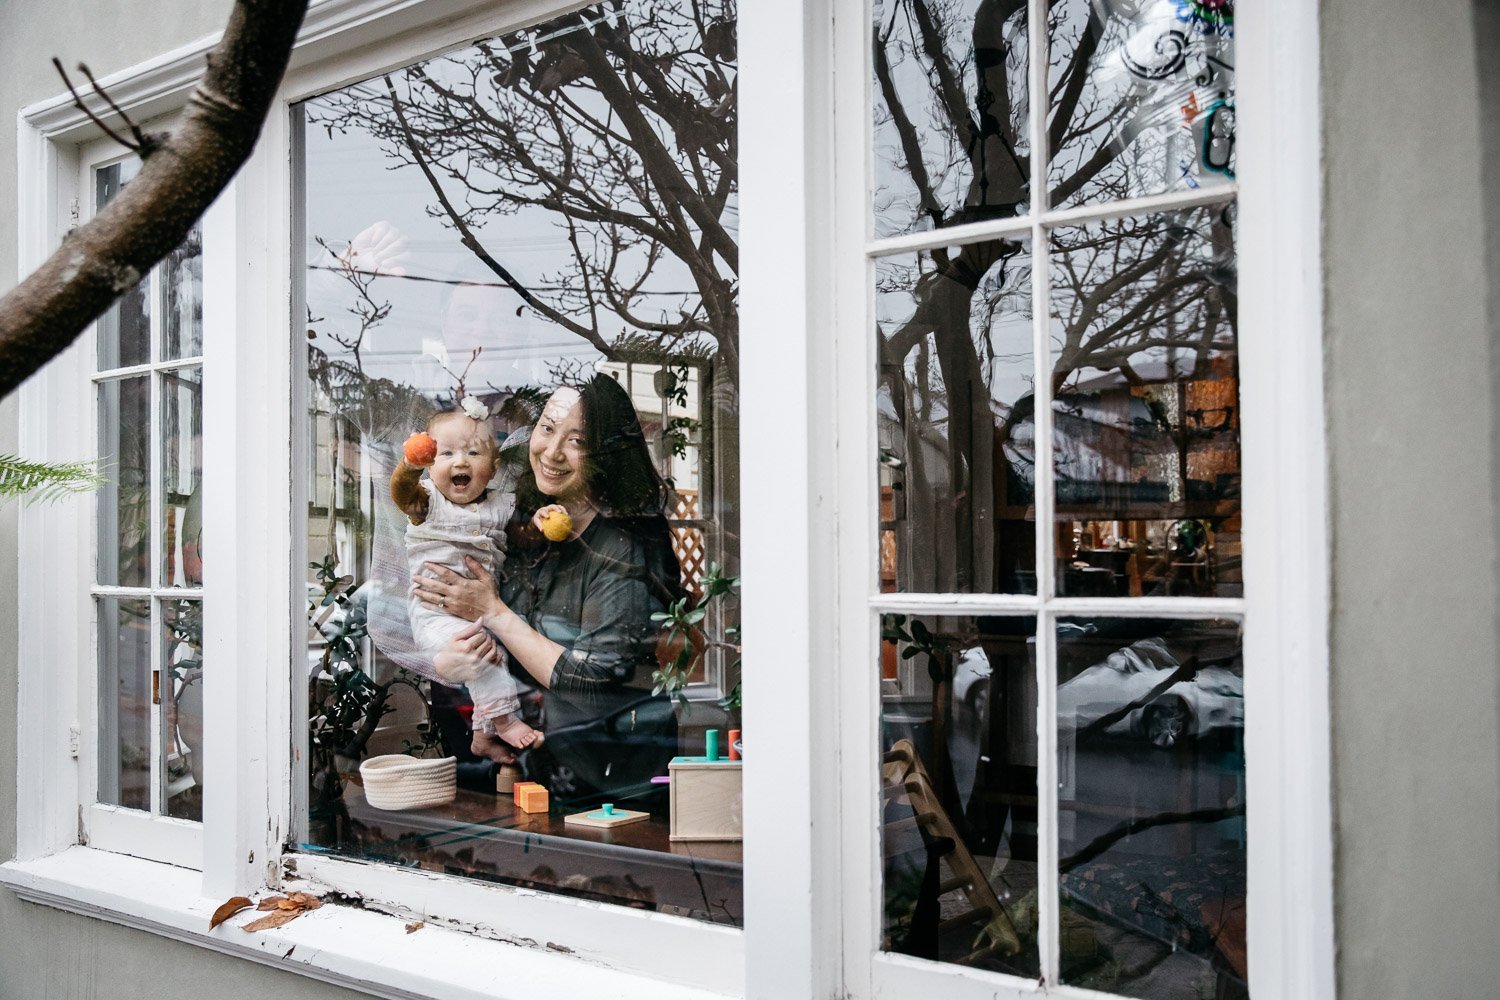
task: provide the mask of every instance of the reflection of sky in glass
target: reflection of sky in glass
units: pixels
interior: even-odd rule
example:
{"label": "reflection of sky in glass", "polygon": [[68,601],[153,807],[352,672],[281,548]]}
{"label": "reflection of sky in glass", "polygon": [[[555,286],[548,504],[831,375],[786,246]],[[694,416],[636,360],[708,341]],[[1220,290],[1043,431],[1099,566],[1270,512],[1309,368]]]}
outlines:
{"label": "reflection of sky in glass", "polygon": [[[477,346],[483,350],[466,378],[470,390],[549,382],[557,372],[595,363],[601,354],[580,335],[539,314],[464,245],[444,215],[429,182],[399,140],[357,123],[344,131],[324,126],[362,100],[365,115],[389,131],[393,121],[386,82],[379,77],[306,103],[306,258],[310,265],[307,297],[316,330],[353,337],[361,324],[349,311],[358,298],[317,239],[340,251],[372,224],[385,221],[405,236],[410,252],[405,276],[381,275],[369,291],[375,303],[391,302],[390,314],[368,332],[360,353],[366,374],[413,385],[428,395],[450,391]],[[584,288],[575,261],[579,252],[596,265],[614,255],[616,272],[640,296],[630,310],[645,323],[670,321],[703,308],[690,269],[669,250],[650,257],[642,244],[611,247],[598,224],[581,220],[571,234],[562,212],[521,201],[540,196],[542,188],[496,167],[498,154],[481,146],[482,129],[438,116],[428,107],[425,120],[457,130],[456,148],[428,156],[439,183],[485,250],[523,286],[576,321],[589,325],[592,311],[605,342],[638,330],[593,288]],[[505,42],[491,41],[433,59],[418,69],[390,74],[394,87],[416,122],[435,87],[448,88],[467,100],[471,94],[498,121],[507,121],[508,106],[528,107],[493,82],[482,46],[506,53]],[[605,100],[581,82],[553,90],[550,104],[572,114],[614,122]],[[581,159],[616,157],[631,177],[640,179],[639,155],[625,142],[585,144],[585,130],[575,127],[567,132]],[[626,15],[651,20],[651,29],[637,32],[661,45],[689,48],[684,26],[671,24],[636,3]],[[604,183],[598,193],[618,211],[641,215],[641,203],[624,182]],[[545,30],[508,37],[512,51],[533,55],[532,41],[549,37]],[[719,220],[732,236],[737,229],[737,197],[731,192]],[[669,71],[676,81],[701,69],[700,55]],[[691,331],[679,345],[713,346],[713,337]],[[653,121],[666,149],[677,149],[673,130]],[[348,356],[325,335],[315,342],[333,356]],[[620,164],[593,169],[618,179]],[[719,260],[719,273],[732,280],[732,271]],[[466,173],[467,183],[453,178],[448,169]],[[721,64],[732,80],[733,61]]]}
{"label": "reflection of sky in glass", "polygon": [[[1004,412],[1017,400],[1030,393],[1033,381],[1030,270],[1028,251],[1023,251],[1002,269],[998,264],[991,268],[972,296],[969,326],[983,362],[986,383],[994,399],[1002,404],[997,411],[997,418],[1003,419]],[[926,254],[881,258],[877,268],[876,322],[881,335],[888,340],[912,318],[917,306],[916,282],[933,268],[932,258]],[[909,380],[915,377],[916,351],[912,351],[904,360]],[[945,412],[944,400],[940,395],[933,400],[935,416]],[[935,358],[932,362],[932,384],[942,385]]]}
{"label": "reflection of sky in glass", "polygon": [[[508,287],[458,290],[450,282],[467,280],[498,286],[498,280],[460,242],[452,230],[428,213],[432,191],[416,166],[395,166],[376,139],[358,132],[327,134],[308,126],[306,159],[307,259],[314,267],[332,265],[313,237],[323,237],[334,249],[341,249],[368,226],[384,220],[405,234],[410,248],[409,277],[380,276],[373,282],[371,296],[392,303],[391,316],[369,334],[362,352],[367,374],[409,384],[426,393],[448,391],[453,386],[436,357],[443,344],[444,317],[450,312],[473,315],[486,332],[484,361],[471,374],[502,387],[545,378],[547,369],[538,362],[567,355],[594,360],[599,355],[577,337],[520,308],[523,300]],[[531,208],[474,228],[487,249],[528,287],[539,285],[544,274],[569,255],[566,233],[555,225],[553,213]],[[312,326],[355,334],[359,322],[346,311],[352,302],[350,288],[335,271],[311,270],[308,279],[308,307],[321,322]],[[319,345],[335,354],[341,352],[323,337]]]}
{"label": "reflection of sky in glass", "polygon": [[[995,11],[1000,7],[974,0],[919,0],[942,36],[947,62],[958,74],[966,126],[960,133],[942,99],[931,59],[922,49],[922,33],[914,5],[897,0],[878,0],[873,6],[873,31],[888,64],[892,86],[920,144],[921,156],[935,199],[949,217],[970,199],[974,172],[970,156],[967,123],[975,118],[979,90],[974,41],[976,12],[984,5]],[[932,221],[923,209],[888,101],[884,98],[878,77],[871,83],[874,103],[874,216],[876,235],[883,237],[932,228]],[[993,33],[1005,47],[1005,76],[1011,105],[1010,122],[1015,132],[1014,154],[1024,163],[1028,155],[1027,120],[1027,47],[1024,5]],[[983,155],[1005,155],[1003,148],[992,140]]]}
{"label": "reflection of sky in glass", "polygon": [[[1216,169],[1204,163],[1204,131],[1211,121],[1232,133],[1232,111],[1217,113],[1217,105],[1234,100],[1233,13],[1214,13],[1218,5],[1175,0],[1150,0],[1142,4],[1115,0],[1064,0],[1054,6],[1056,21],[1048,70],[1054,117],[1066,114],[1066,125],[1052,121],[1054,140],[1049,171],[1054,205],[1063,206],[1221,185],[1228,181],[1233,159]],[[1082,78],[1069,70],[1091,31],[1099,38]],[[1068,86],[1076,78],[1082,87]]]}

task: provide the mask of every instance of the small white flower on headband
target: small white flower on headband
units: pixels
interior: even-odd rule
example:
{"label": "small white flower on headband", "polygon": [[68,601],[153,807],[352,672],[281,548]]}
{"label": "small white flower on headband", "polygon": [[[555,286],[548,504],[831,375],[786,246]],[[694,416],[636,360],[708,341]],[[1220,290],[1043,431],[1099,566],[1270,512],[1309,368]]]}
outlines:
{"label": "small white flower on headband", "polygon": [[480,400],[473,396],[465,396],[460,403],[461,408],[467,416],[477,421],[483,421],[488,419],[489,415],[488,407]]}

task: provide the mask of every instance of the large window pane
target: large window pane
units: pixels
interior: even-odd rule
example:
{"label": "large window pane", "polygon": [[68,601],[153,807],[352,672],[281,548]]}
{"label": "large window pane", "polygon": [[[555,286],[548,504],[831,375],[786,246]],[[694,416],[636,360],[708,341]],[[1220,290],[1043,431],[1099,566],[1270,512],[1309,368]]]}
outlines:
{"label": "large window pane", "polygon": [[99,754],[98,801],[143,810],[151,808],[151,717],[154,710],[150,645],[151,609],[150,599],[126,599],[103,597],[97,600],[99,679]]}
{"label": "large window pane", "polygon": [[[671,762],[705,754],[711,729],[726,753],[737,715],[738,416],[737,211],[734,7],[728,4],[637,2],[590,9],[329,93],[299,106],[307,307],[297,334],[306,343],[310,406],[306,421],[308,803],[298,838],[320,849],[739,924],[738,761]],[[458,789],[452,801],[395,809],[368,773],[373,757],[404,754],[413,760],[456,759]],[[429,560],[469,573],[462,554],[480,556],[486,579],[471,606],[429,605],[409,597]],[[546,787],[548,805],[527,812],[496,785],[520,777]],[[456,633],[481,616],[496,654],[458,654]],[[642,817],[612,830],[568,823],[569,815],[598,813],[604,804]],[[554,502],[570,508],[573,532],[542,536],[532,516]],[[431,469],[403,463],[407,436],[430,431],[437,448]],[[492,611],[498,603],[519,615],[519,633]]]}
{"label": "large window pane", "polygon": [[1054,4],[1048,74],[1051,105],[1049,120],[1051,204],[1059,208],[1226,184],[1234,175],[1234,3],[1230,0],[1063,0]]}
{"label": "large window pane", "polygon": [[1024,0],[877,0],[873,5],[874,211],[876,235],[887,236],[1014,215],[1027,209],[1029,202],[1028,67],[1027,6]]}
{"label": "large window pane", "polygon": [[98,495],[97,581],[104,585],[139,587],[150,586],[151,489],[150,476],[150,376],[137,376],[99,384],[99,457],[107,482]]}
{"label": "large window pane", "polygon": [[1231,209],[1216,207],[1060,229],[1052,237],[1053,364],[1058,594],[1084,596],[1240,596],[1241,582],[1239,421],[1235,275]]}
{"label": "large window pane", "polygon": [[882,949],[1032,978],[1039,974],[1037,852],[1035,619],[1028,617],[908,617],[890,614],[882,617],[881,701],[883,906]]}
{"label": "large window pane", "polygon": [[1033,428],[1031,423],[1033,375],[1029,241],[995,239],[950,250],[882,258],[876,268],[879,353],[878,396],[882,590],[904,592],[1036,592]]}
{"label": "large window pane", "polygon": [[1132,997],[1246,997],[1246,827],[1243,664],[1239,626],[1234,622],[1097,619],[1059,623],[1057,689],[1059,866],[1061,881],[1061,974],[1064,983]]}

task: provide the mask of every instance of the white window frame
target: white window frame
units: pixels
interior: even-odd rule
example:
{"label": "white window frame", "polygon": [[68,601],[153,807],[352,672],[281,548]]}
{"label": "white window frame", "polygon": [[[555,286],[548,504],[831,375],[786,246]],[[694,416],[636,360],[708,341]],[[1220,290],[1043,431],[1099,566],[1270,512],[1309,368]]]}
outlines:
{"label": "white window frame", "polygon": [[[150,813],[99,802],[101,731],[98,717],[100,632],[96,618],[96,600],[103,597],[145,601],[152,606],[150,665],[153,672],[161,670],[160,623],[155,607],[162,598],[203,599],[203,587],[172,587],[158,584],[141,587],[107,586],[94,582],[82,620],[94,623],[85,660],[92,659],[93,669],[80,671],[75,717],[78,721],[80,838],[98,848],[191,868],[201,867],[202,824],[161,815],[164,803],[156,769],[162,766],[163,712],[153,705],[150,730],[152,771]],[[89,369],[88,406],[59,407],[42,424],[47,437],[59,430],[68,437],[88,438],[92,443],[76,455],[97,455],[99,387],[137,374],[150,377],[150,538],[149,555],[153,580],[163,560],[159,527],[162,521],[160,437],[163,402],[158,374],[187,367],[203,368],[202,356],[158,359],[162,335],[161,265],[143,280],[150,283],[151,317],[150,347],[147,362],[100,371],[97,364],[97,325],[91,327],[74,346],[77,360]],[[87,222],[97,212],[95,172],[133,156],[110,138],[78,146],[77,195],[69,206],[70,222]],[[78,550],[91,580],[97,581],[98,498],[92,495],[77,502],[87,526],[81,538],[89,542]],[[212,232],[222,210],[217,203],[205,214],[203,226]],[[34,545],[36,535],[22,514],[21,537]],[[170,129],[171,117],[150,123],[150,130]],[[71,426],[81,419],[83,427]]]}
{"label": "white window frame", "polygon": [[[866,322],[867,15],[863,0],[743,0],[739,8],[742,306],[742,419],[741,470],[744,550],[745,722],[755,764],[746,770],[745,930],[285,849],[296,785],[289,736],[303,599],[297,519],[284,491],[299,387],[292,381],[290,310],[292,172],[288,113],[292,102],[562,10],[542,0],[326,0],[314,4],[257,151],[205,223],[204,328],[234,330],[205,342],[204,534],[211,546],[205,570],[206,760],[201,873],[79,843],[80,769],[68,746],[83,674],[96,666],[74,623],[90,619],[91,500],[23,511],[20,566],[75,566],[21,586],[17,857],[0,874],[21,896],[384,995],[707,997],[899,996],[902,989],[948,988],[956,998],[1035,996],[1037,985],[876,954],[873,919],[881,889],[874,861],[875,710],[872,608],[874,516],[872,362]],[[1246,525],[1257,526],[1246,556],[1251,978],[1258,996],[1333,997],[1327,709],[1327,551],[1322,428],[1316,10],[1294,0],[1270,0],[1238,13],[1241,353]],[[68,228],[81,144],[98,134],[64,95],[22,110],[19,125],[20,272],[33,270]],[[93,353],[77,344],[21,389],[21,451],[60,459],[93,452],[93,425],[56,416],[77,403],[92,371]],[[329,907],[262,935],[203,929],[218,901],[269,887],[329,889],[360,897],[369,908]],[[113,97],[141,121],[181,106],[216,38],[206,38],[104,80]],[[1296,484],[1295,495],[1278,496],[1273,480]],[[403,931],[413,917],[430,921],[420,934]]]}
{"label": "white window frame", "polygon": [[[1334,996],[1327,666],[1327,549],[1321,366],[1317,19],[1315,10],[1294,0],[1269,0],[1236,10],[1237,184],[1078,208],[1050,209],[1044,203],[1046,184],[1033,184],[1033,203],[1022,217],[876,240],[871,227],[872,143],[868,4],[844,0],[835,45],[838,183],[835,187],[839,357],[840,601],[844,878],[852,887],[844,934],[848,994],[860,998],[942,995],[953,998],[1102,997],[1104,993],[1058,984],[1057,763],[1054,659],[1055,621],[1069,615],[1233,619],[1244,622],[1248,828],[1248,931],[1251,996],[1313,999]],[[959,244],[997,235],[1030,237],[1034,272],[1046,277],[1049,226],[1237,200],[1245,592],[1244,598],[1048,598],[1054,569],[1051,476],[1037,477],[1037,595],[905,595],[879,593],[872,274],[876,260],[893,253]],[[1040,979],[1026,980],[879,951],[881,882],[878,770],[878,617],[884,613],[1026,615],[1037,619],[1038,845]],[[1048,283],[1034,283],[1032,353],[1039,386],[1051,371]],[[1031,31],[1030,93],[1048,93],[1045,38]],[[1047,115],[1030,113],[1032,174],[1044,178]],[[1051,411],[1037,406],[1037,468],[1051,467]],[[1046,0],[1030,0],[1030,25],[1045,24]]]}

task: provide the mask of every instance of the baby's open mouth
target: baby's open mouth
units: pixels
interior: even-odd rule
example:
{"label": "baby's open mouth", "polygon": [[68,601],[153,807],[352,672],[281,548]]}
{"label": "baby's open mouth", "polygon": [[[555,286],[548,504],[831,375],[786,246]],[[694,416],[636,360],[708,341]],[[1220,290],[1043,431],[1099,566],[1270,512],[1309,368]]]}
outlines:
{"label": "baby's open mouth", "polygon": [[468,474],[456,474],[451,477],[451,481],[454,487],[461,489],[465,488],[471,483],[471,476]]}

